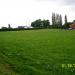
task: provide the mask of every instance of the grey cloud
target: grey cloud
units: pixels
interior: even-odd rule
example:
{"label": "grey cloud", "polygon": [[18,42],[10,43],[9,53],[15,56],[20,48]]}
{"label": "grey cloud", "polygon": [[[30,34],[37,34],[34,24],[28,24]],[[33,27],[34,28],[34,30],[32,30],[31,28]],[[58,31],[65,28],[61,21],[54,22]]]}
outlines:
{"label": "grey cloud", "polygon": [[49,2],[53,2],[59,5],[60,6],[71,6],[71,9],[72,7],[74,11],[75,5],[75,0],[35,0],[37,1],[41,1],[44,2],[42,1]]}
{"label": "grey cloud", "polygon": [[39,1],[52,1],[56,2],[54,1],[62,3],[63,4],[72,5],[73,4],[74,5],[75,4],[75,0],[36,0]]}
{"label": "grey cloud", "polygon": [[75,4],[75,0],[63,0],[63,3],[69,5],[74,5]]}

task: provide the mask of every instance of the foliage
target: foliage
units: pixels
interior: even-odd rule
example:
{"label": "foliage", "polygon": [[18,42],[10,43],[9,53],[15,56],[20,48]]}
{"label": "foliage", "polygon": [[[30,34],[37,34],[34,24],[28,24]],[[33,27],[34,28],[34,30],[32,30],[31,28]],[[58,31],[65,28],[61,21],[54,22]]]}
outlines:
{"label": "foliage", "polygon": [[40,19],[37,20],[31,23],[31,26],[37,28],[47,28],[51,25],[50,24],[49,20],[43,20],[43,21]]}
{"label": "foliage", "polygon": [[53,28],[61,28],[62,26],[62,16],[59,14],[52,13],[52,24]]}

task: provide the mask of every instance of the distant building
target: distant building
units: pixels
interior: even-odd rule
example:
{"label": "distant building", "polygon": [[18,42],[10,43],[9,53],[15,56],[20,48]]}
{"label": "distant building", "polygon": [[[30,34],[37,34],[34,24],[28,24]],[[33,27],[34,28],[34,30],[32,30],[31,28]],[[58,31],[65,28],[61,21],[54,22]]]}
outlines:
{"label": "distant building", "polygon": [[18,26],[18,29],[24,29],[26,27],[24,26]]}
{"label": "distant building", "polygon": [[18,26],[18,29],[23,29],[32,28],[34,27],[28,26]]}
{"label": "distant building", "polygon": [[71,29],[75,29],[75,23],[74,23],[70,25],[70,27]]}
{"label": "distant building", "polygon": [[31,26],[25,26],[25,28],[34,28]]}

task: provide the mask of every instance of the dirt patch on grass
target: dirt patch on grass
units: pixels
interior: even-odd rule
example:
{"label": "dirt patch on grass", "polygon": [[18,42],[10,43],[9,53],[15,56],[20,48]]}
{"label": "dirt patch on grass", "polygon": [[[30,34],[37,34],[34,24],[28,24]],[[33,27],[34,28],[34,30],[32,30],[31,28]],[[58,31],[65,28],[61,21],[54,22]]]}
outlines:
{"label": "dirt patch on grass", "polygon": [[0,64],[0,72],[4,75],[19,75],[14,72],[9,64]]}

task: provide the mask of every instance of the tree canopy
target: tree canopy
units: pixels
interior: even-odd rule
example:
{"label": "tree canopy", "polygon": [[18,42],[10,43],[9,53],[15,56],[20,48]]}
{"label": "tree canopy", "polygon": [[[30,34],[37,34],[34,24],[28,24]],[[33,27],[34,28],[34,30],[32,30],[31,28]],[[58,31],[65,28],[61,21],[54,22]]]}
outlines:
{"label": "tree canopy", "polygon": [[50,24],[49,20],[43,20],[39,19],[31,23],[32,28],[33,27],[40,28],[47,28],[51,25]]}

